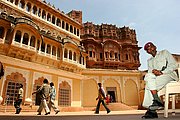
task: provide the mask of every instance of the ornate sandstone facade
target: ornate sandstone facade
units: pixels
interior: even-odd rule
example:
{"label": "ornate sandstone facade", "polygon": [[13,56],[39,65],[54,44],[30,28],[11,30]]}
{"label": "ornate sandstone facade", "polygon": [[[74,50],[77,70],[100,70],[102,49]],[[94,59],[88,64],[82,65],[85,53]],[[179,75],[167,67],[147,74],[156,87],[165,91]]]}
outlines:
{"label": "ornate sandstone facade", "polygon": [[140,47],[138,47],[137,43],[135,30],[130,29],[129,27],[125,27],[119,28],[114,25],[103,24],[101,25],[96,25],[90,22],[87,22],[83,24],[83,28],[81,38],[85,48],[88,55],[87,62],[87,67],[90,68],[114,69],[120,69],[125,70],[123,69],[132,70],[137,70],[140,66],[139,55],[139,51]]}
{"label": "ornate sandstone facade", "polygon": [[137,70],[140,65],[138,49],[140,49],[137,45],[136,35],[135,30],[132,30],[127,27],[118,28],[113,25],[108,25],[104,24],[100,25],[95,25],[89,22],[82,24],[82,11],[72,11],[66,14],[45,1],[37,0],[0,0],[0,61],[4,64],[5,74],[0,81],[0,97],[3,98],[2,105],[6,102],[11,106],[17,95],[17,87],[20,83],[24,85],[24,96],[23,103],[32,102],[33,105],[39,105],[39,98],[38,94],[32,96],[32,92],[39,88],[44,78],[48,78],[49,82],[54,82],[57,91],[56,102],[60,107],[65,107],[69,106],[74,107],[85,107],[96,106],[95,98],[97,97],[98,88],[97,83],[101,82],[107,93],[111,95],[114,100],[113,102],[136,106],[141,104],[140,99],[139,92],[141,89],[140,81],[141,77],[141,72]]}

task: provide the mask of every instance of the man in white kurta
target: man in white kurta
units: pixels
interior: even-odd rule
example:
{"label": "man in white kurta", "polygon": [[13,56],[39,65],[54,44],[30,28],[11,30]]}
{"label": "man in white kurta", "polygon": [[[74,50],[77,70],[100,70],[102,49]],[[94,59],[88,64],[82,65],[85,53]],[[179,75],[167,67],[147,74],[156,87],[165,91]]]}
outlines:
{"label": "man in white kurta", "polygon": [[[161,89],[168,83],[171,81],[175,80],[179,80],[175,71],[176,70],[178,66],[175,60],[171,54],[166,50],[163,50],[158,52],[156,51],[156,47],[153,43],[149,42],[144,46],[144,48],[148,54],[150,54],[153,56],[149,59],[148,60],[148,73],[146,74],[144,79],[146,84],[145,87],[145,92],[144,96],[143,107],[150,109],[152,109],[153,112],[161,107],[163,107],[163,105],[160,99],[157,95],[157,92]],[[145,119],[148,115],[149,118],[148,114],[146,117],[147,112],[145,115]],[[155,115],[155,119],[156,118],[159,116]]]}

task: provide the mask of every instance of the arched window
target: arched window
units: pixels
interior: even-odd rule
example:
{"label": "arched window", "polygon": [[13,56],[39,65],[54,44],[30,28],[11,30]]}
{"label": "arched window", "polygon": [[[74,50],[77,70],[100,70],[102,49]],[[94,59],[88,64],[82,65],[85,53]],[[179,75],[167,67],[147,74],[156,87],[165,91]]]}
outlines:
{"label": "arched window", "polygon": [[60,48],[58,48],[57,53],[57,59],[60,60]]}
{"label": "arched window", "polygon": [[128,54],[126,54],[126,60],[128,60]]}
{"label": "arched window", "polygon": [[41,9],[39,8],[38,12],[38,16],[41,17]]}
{"label": "arched window", "polygon": [[3,40],[4,34],[4,27],[1,26],[0,29],[0,38],[2,38]]}
{"label": "arched window", "polygon": [[40,46],[40,40],[38,40],[37,43],[36,49],[39,50]]}
{"label": "arched window", "polygon": [[52,23],[55,24],[55,17],[53,15],[52,19]]}
{"label": "arched window", "polygon": [[29,2],[26,7],[26,11],[30,12],[31,8],[31,4]]}
{"label": "arched window", "polygon": [[74,26],[74,33],[76,36],[76,28]]}
{"label": "arched window", "polygon": [[69,54],[69,59],[73,60],[72,59],[72,51],[70,49]]}
{"label": "arched window", "polygon": [[58,101],[58,105],[63,106],[70,106],[71,104],[71,87],[68,82],[64,81],[60,84],[59,83],[59,88]]}
{"label": "arched window", "polygon": [[66,23],[66,30],[69,31],[69,25],[70,24]]}
{"label": "arched window", "polygon": [[65,28],[65,24],[63,20],[62,22],[62,28],[64,29]]}
{"label": "arched window", "polygon": [[68,50],[65,48],[64,54],[64,58],[67,58],[68,54]]}
{"label": "arched window", "polygon": [[24,0],[21,0],[19,4],[19,7],[23,9],[24,9],[25,5],[25,4]]}
{"label": "arched window", "polygon": [[17,30],[16,33],[15,37],[15,41],[20,43],[21,39],[21,33],[22,35],[21,31]]}
{"label": "arched window", "polygon": [[22,43],[26,45],[28,45],[29,37],[29,36],[26,32],[23,37],[23,39]]}
{"label": "arched window", "polygon": [[74,52],[73,56],[73,60],[76,61],[76,53]]}
{"label": "arched window", "polygon": [[15,0],[10,0],[11,3],[15,2],[13,1]]}
{"label": "arched window", "polygon": [[36,15],[37,15],[37,7],[35,6],[33,6],[32,13]]}
{"label": "arched window", "polygon": [[70,32],[73,33],[73,28],[71,24],[70,27]]}
{"label": "arched window", "polygon": [[51,54],[51,47],[48,43],[46,53]]}
{"label": "arched window", "polygon": [[57,26],[61,27],[61,22],[59,18],[58,17],[56,24]]}
{"label": "arched window", "polygon": [[41,45],[41,51],[44,52],[45,52],[45,45],[44,41]]}
{"label": "arched window", "polygon": [[54,45],[52,48],[52,55],[56,56],[56,47]]}
{"label": "arched window", "polygon": [[33,35],[30,40],[30,46],[35,47],[35,39],[36,39]]}
{"label": "arched window", "polygon": [[42,16],[43,17],[41,18],[46,19],[46,13],[43,9]]}
{"label": "arched window", "polygon": [[47,19],[47,21],[51,22],[51,16],[48,12]]}
{"label": "arched window", "polygon": [[19,0],[15,0],[15,5],[18,5]]}
{"label": "arched window", "polygon": [[77,29],[77,36],[79,36],[79,29]]}

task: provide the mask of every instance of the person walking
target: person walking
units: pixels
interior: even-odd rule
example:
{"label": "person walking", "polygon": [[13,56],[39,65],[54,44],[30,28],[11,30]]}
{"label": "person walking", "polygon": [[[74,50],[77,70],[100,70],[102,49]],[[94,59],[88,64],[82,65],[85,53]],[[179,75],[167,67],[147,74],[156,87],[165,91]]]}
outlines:
{"label": "person walking", "polygon": [[99,114],[100,103],[101,104],[102,102],[102,104],[106,110],[108,114],[109,112],[110,114],[110,110],[106,105],[104,101],[104,100],[106,97],[106,95],[101,83],[98,83],[99,88],[98,93],[98,97],[95,99],[98,100],[97,106],[96,107],[95,114]]}
{"label": "person walking", "polygon": [[36,115],[41,115],[41,113],[44,107],[45,112],[45,116],[46,115],[50,114],[50,111],[47,104],[46,100],[48,99],[50,92],[50,86],[48,84],[48,80],[46,79],[44,79],[43,84],[38,90],[32,93],[32,95],[36,93],[42,93],[40,94],[41,96],[41,102],[39,107],[37,111],[39,113]]}
{"label": "person walking", "polygon": [[50,84],[51,90],[50,97],[49,101],[48,106],[51,112],[51,106],[55,112],[55,114],[59,114],[57,113],[60,112],[60,110],[56,107],[54,102],[55,100],[56,94],[56,90],[54,86],[54,84],[52,81]]}
{"label": "person walking", "polygon": [[166,50],[159,51],[155,50],[157,49],[155,45],[151,42],[149,42],[145,44],[144,49],[146,52],[152,56],[149,60],[148,58],[148,71],[144,78],[146,85],[145,84],[145,89],[144,98],[142,106],[148,109],[144,116],[141,117],[147,119],[154,118],[158,118],[158,114],[157,114],[156,110],[163,109],[164,106],[161,100],[158,95],[158,91],[164,87],[165,87],[165,85],[171,81],[179,80],[175,71],[178,67],[178,66],[173,56]]}
{"label": "person walking", "polygon": [[17,97],[14,105],[16,109],[16,113],[14,114],[19,114],[20,113],[22,108],[19,106],[22,104],[23,94],[24,94],[23,85],[21,84],[19,85],[18,96]]}

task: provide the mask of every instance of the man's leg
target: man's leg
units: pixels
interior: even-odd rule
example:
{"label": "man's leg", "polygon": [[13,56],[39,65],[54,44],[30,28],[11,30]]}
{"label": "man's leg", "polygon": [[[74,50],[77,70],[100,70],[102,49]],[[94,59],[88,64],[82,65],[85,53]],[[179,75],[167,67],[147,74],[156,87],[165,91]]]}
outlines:
{"label": "man's leg", "polygon": [[95,114],[99,114],[99,110],[101,101],[99,98],[98,103],[98,105],[97,103]]}
{"label": "man's leg", "polygon": [[59,109],[55,106],[54,101],[55,100],[50,100],[51,107],[52,107],[55,112],[56,115],[59,111]]}
{"label": "man's leg", "polygon": [[46,99],[43,99],[42,103],[43,101],[43,107],[46,113],[45,115],[51,114],[50,113],[50,111],[47,104]]}
{"label": "man's leg", "polygon": [[163,89],[161,88],[165,87],[165,85],[171,81],[173,81],[173,79],[168,75],[160,75],[162,76],[157,76],[155,81],[156,87],[156,89],[155,90],[151,89],[151,93],[153,97],[153,102],[151,106],[150,105],[149,109],[154,110],[163,109],[164,106],[159,96],[158,95],[158,90]]}
{"label": "man's leg", "polygon": [[102,100],[102,104],[105,108],[108,114],[110,111],[110,110],[106,105],[104,101],[105,100]]}
{"label": "man's leg", "polygon": [[42,99],[39,107],[37,111],[39,113],[36,115],[41,115],[41,113],[43,109],[43,102]]}

